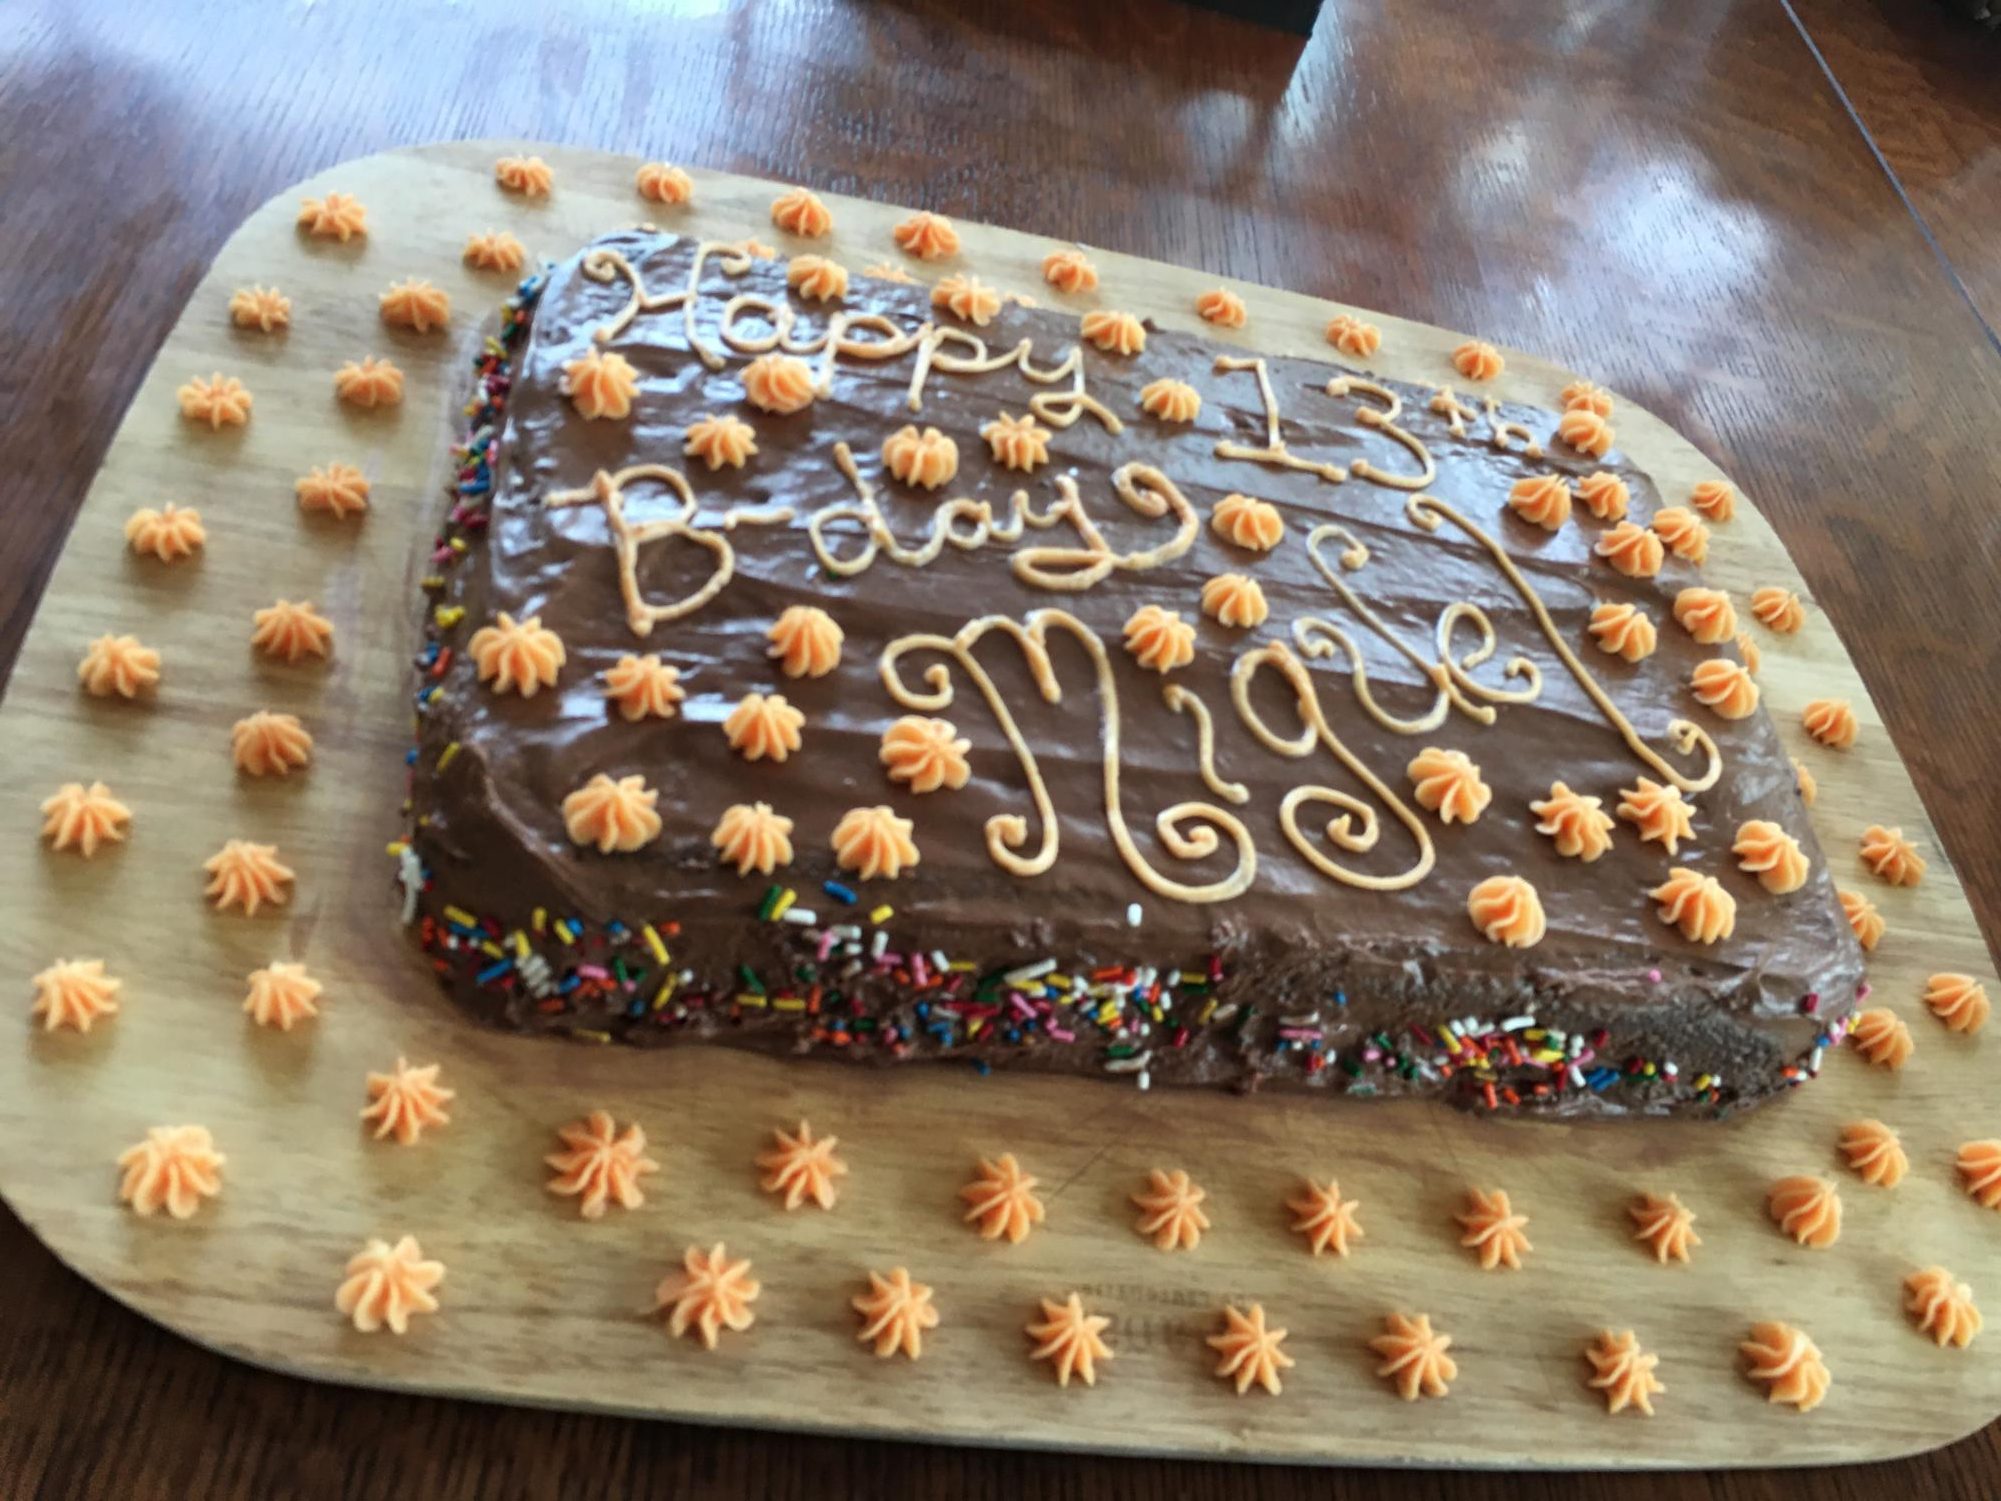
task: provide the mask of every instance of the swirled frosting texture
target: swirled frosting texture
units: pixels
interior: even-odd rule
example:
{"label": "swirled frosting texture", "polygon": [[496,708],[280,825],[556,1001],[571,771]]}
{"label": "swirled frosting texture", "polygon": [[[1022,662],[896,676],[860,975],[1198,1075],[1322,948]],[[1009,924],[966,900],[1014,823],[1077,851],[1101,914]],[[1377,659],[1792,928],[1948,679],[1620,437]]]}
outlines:
{"label": "swirled frosting texture", "polygon": [[1620,522],[1627,517],[1630,505],[1630,486],[1616,474],[1600,470],[1583,476],[1575,482],[1576,495],[1593,517],[1603,521]]}
{"label": "swirled frosting texture", "polygon": [[1212,515],[1212,525],[1217,534],[1233,545],[1254,551],[1265,552],[1277,547],[1284,537],[1285,524],[1279,511],[1269,503],[1246,495],[1232,493],[1217,502]]}
{"label": "swirled frosting texture", "polygon": [[1673,867],[1667,881],[1650,892],[1662,921],[1678,928],[1684,937],[1695,943],[1713,944],[1731,936],[1735,927],[1736,901],[1714,877],[1700,874],[1684,867]]}
{"label": "swirled frosting texture", "polygon": [[942,259],[958,253],[960,246],[960,236],[950,220],[940,214],[924,211],[915,214],[898,224],[892,232],[895,243],[906,253],[923,260]]}
{"label": "swirled frosting texture", "polygon": [[1447,824],[1457,822],[1469,824],[1476,821],[1492,800],[1492,792],[1482,779],[1478,768],[1463,751],[1433,747],[1425,747],[1406,767],[1416,800]]}
{"label": "swirled frosting texture", "polygon": [[1858,724],[1852,708],[1846,701],[1834,699],[1817,699],[1809,702],[1802,711],[1802,726],[1811,737],[1829,748],[1844,750],[1853,747],[1858,735]]}
{"label": "swirled frosting texture", "polygon": [[503,611],[492,624],[483,627],[470,638],[467,649],[474,662],[478,677],[497,693],[514,692],[531,699],[539,690],[555,687],[559,671],[566,659],[565,647],[555,633],[542,626],[539,616],[519,622]]}
{"label": "swirled frosting texture", "polygon": [[1740,869],[1755,876],[1766,890],[1775,894],[1789,894],[1804,885],[1808,875],[1807,860],[1797,840],[1777,824],[1766,820],[1750,820],[1739,826],[1732,849]]}
{"label": "swirled frosting texture", "polygon": [[887,805],[850,809],[835,827],[831,842],[840,868],[854,873],[862,880],[895,879],[918,864],[921,856],[912,836],[913,821],[899,816]]}
{"label": "swirled frosting texture", "polygon": [[553,187],[553,170],[541,157],[531,155],[502,157],[495,163],[495,179],[499,186],[506,191],[529,197],[547,197]]}
{"label": "swirled frosting texture", "polygon": [[1817,1346],[1800,1330],[1782,1322],[1772,1321],[1757,1323],[1739,1347],[1749,1379],[1766,1387],[1770,1403],[1789,1405],[1804,1413],[1819,1405],[1831,1386],[1831,1377]]}
{"label": "swirled frosting texture", "polygon": [[911,423],[891,434],[882,445],[883,462],[893,478],[911,486],[934,490],[948,483],[957,475],[959,460],[956,442],[934,427],[919,428]]}
{"label": "swirled frosting texture", "polygon": [[1467,909],[1474,926],[1491,942],[1513,948],[1529,948],[1540,942],[1545,935],[1546,921],[1541,902],[1534,886],[1520,876],[1498,875],[1479,882],[1468,895]]}
{"label": "swirled frosting texture", "polygon": [[658,791],[647,786],[642,775],[634,774],[615,779],[604,773],[597,773],[582,787],[568,795],[563,801],[562,814],[569,837],[576,844],[595,847],[601,854],[630,853],[658,838],[662,824],[656,809]]}
{"label": "swirled frosting texture", "polygon": [[1069,249],[1051,252],[1042,262],[1042,274],[1047,283],[1061,292],[1075,294],[1095,291],[1099,284],[1098,272],[1087,256],[1081,250]]}
{"label": "swirled frosting texture", "polygon": [[1896,1132],[1880,1120],[1869,1118],[1848,1123],[1840,1129],[1838,1144],[1848,1167],[1869,1185],[1894,1188],[1908,1172],[1909,1160]]}
{"label": "swirled frosting texture", "polygon": [[1194,654],[1194,628],[1177,613],[1155,605],[1144,605],[1125,622],[1124,633],[1126,650],[1143,669],[1164,674],[1192,662]]}
{"label": "swirled frosting texture", "polygon": [[1804,606],[1797,594],[1790,590],[1775,586],[1757,588],[1751,596],[1750,607],[1754,618],[1769,629],[1780,634],[1795,634],[1803,627],[1805,616]]}
{"label": "swirled frosting texture", "polygon": [[1745,665],[1722,658],[1717,658],[1698,663],[1691,673],[1691,689],[1697,701],[1725,719],[1741,720],[1756,712],[1761,696],[1758,686]]}
{"label": "swirled frosting texture", "polygon": [[1343,353],[1354,357],[1363,358],[1374,355],[1381,348],[1382,336],[1379,328],[1351,315],[1338,313],[1326,326],[1325,335],[1327,342]]}
{"label": "swirled frosting texture", "polygon": [[1559,855],[1589,863],[1601,857],[1610,848],[1614,822],[1602,809],[1602,799],[1575,792],[1560,780],[1552,783],[1548,797],[1531,802],[1530,811],[1536,816],[1536,832],[1549,836]]}
{"label": "swirled frosting texture", "polygon": [[1693,585],[1678,592],[1673,607],[1674,620],[1698,643],[1713,645],[1732,638],[1737,634],[1737,615],[1729,597],[1722,591]]}
{"label": "swirled frosting texture", "polygon": [[1429,1316],[1392,1313],[1384,1317],[1385,1332],[1370,1339],[1369,1346],[1381,1359],[1375,1374],[1394,1385],[1400,1397],[1407,1402],[1423,1397],[1440,1398],[1448,1395],[1449,1383],[1458,1378],[1457,1362],[1447,1353],[1453,1337],[1433,1329]]}
{"label": "swirled frosting texture", "polygon": [[1865,952],[1873,952],[1885,935],[1887,924],[1871,901],[1860,893],[1848,890],[1839,890],[1838,897],[1842,909],[1857,940]]}
{"label": "swirled frosting texture", "polygon": [[819,197],[804,187],[794,187],[782,194],[772,204],[770,214],[772,224],[783,232],[807,238],[817,238],[829,233],[834,225],[831,212]]}
{"label": "swirled frosting texture", "polygon": [[1559,419],[1557,434],[1563,443],[1576,450],[1594,457],[1602,458],[1612,449],[1615,436],[1610,424],[1593,410],[1581,407],[1566,410]]}
{"label": "swirled frosting texture", "polygon": [[121,842],[132,819],[131,809],[112,795],[108,785],[98,780],[87,787],[79,782],[65,783],[39,806],[44,818],[41,833],[55,851],[75,848],[85,859],[94,855],[100,845]]}
{"label": "swirled frosting texture", "polygon": [[790,679],[825,677],[838,667],[845,637],[841,627],[826,611],[816,606],[796,605],[787,608],[769,628],[767,654]]}
{"label": "swirled frosting texture", "polygon": [[1837,1188],[1831,1181],[1809,1176],[1791,1176],[1775,1182],[1767,1193],[1767,1207],[1771,1218],[1781,1231],[1800,1245],[1812,1249],[1827,1249],[1839,1238],[1842,1220],[1842,1207]]}
{"label": "swirled frosting texture", "polygon": [[1508,506],[1523,520],[1550,531],[1558,530],[1571,516],[1572,496],[1568,483],[1559,475],[1528,476],[1515,482],[1508,495]]}
{"label": "swirled frosting texture", "polygon": [[1675,1194],[1643,1193],[1628,1206],[1628,1214],[1635,1227],[1634,1239],[1645,1244],[1659,1263],[1688,1263],[1693,1248],[1702,1244],[1693,1227],[1696,1217]]}
{"label": "swirled frosting texture", "polygon": [[1965,1348],[1980,1331],[1982,1320],[1970,1287],[1942,1266],[1933,1266],[1908,1275],[1904,1282],[1905,1308],[1920,1331],[1930,1335],[1936,1345]]}
{"label": "swirled frosting texture", "polygon": [[1206,582],[1201,593],[1201,607],[1204,613],[1225,627],[1233,629],[1251,629],[1263,624],[1269,615],[1269,607],[1261,586],[1250,575],[1232,572],[1216,576]]}
{"label": "swirled frosting texture", "polygon": [[648,162],[638,168],[635,177],[635,190],[642,198],[667,206],[682,206],[692,198],[693,183],[689,174],[679,166],[658,162]]}
{"label": "swirled frosting texture", "polygon": [[726,468],[740,469],[758,451],[753,428],[741,419],[727,414],[721,416],[703,415],[693,421],[684,433],[683,453],[705,464],[711,472]]}
{"label": "swirled frosting texture", "polygon": [[1139,318],[1127,312],[1108,310],[1095,310],[1084,315],[1081,324],[1082,337],[1104,352],[1121,356],[1133,356],[1145,350],[1148,332]]}
{"label": "swirled frosting texture", "polygon": [[1002,300],[999,291],[970,274],[953,274],[941,279],[932,289],[932,305],[961,320],[983,327],[991,323],[1001,310]]}
{"label": "swirled frosting texture", "polygon": [[1247,309],[1241,297],[1226,288],[1219,287],[1200,294],[1195,303],[1196,312],[1203,320],[1217,327],[1239,329],[1246,326],[1248,319]]}
{"label": "swirled frosting texture", "polygon": [[981,435],[988,444],[994,462],[1007,469],[1029,474],[1048,461],[1051,433],[1027,413],[1018,418],[1004,411],[981,428]]}
{"label": "swirled frosting texture", "polygon": [[745,696],[724,722],[723,729],[731,749],[748,761],[770,760],[782,763],[801,747],[804,715],[781,695],[752,693]]}
{"label": "swirled frosting texture", "polygon": [[789,355],[770,353],[752,360],[744,369],[742,378],[747,400],[758,409],[780,415],[788,415],[802,410],[811,404],[816,394],[812,371],[803,360]]}
{"label": "swirled frosting texture", "polygon": [[1142,410],[1165,423],[1192,423],[1200,412],[1201,398],[1194,388],[1184,382],[1161,377],[1142,388],[1139,399]]}
{"label": "swirled frosting texture", "polygon": [[1608,1329],[1601,1332],[1584,1352],[1593,1372],[1587,1384],[1604,1396],[1608,1414],[1616,1414],[1630,1407],[1647,1416],[1653,1416],[1652,1398],[1666,1389],[1654,1374],[1659,1362],[1658,1356],[1641,1348],[1633,1331],[1614,1332]]}
{"label": "swirled frosting texture", "polygon": [[790,837],[795,821],[775,812],[770,804],[761,801],[751,804],[737,804],[726,809],[710,835],[722,863],[734,867],[740,876],[754,872],[768,876],[777,868],[791,863],[794,854]]}
{"label": "swirled frosting texture", "polygon": [[1601,649],[1628,662],[1638,662],[1651,655],[1657,646],[1657,631],[1652,621],[1633,604],[1607,602],[1595,606],[1587,629]]}
{"label": "swirled frosting texture", "polygon": [[1603,534],[1593,546],[1593,551],[1621,573],[1634,578],[1652,578],[1658,574],[1664,562],[1663,540],[1652,531],[1628,521],[1622,521]]}
{"label": "swirled frosting texture", "polygon": [[1990,1014],[1991,1004],[1983,985],[1972,976],[1942,971],[1928,977],[1923,999],[1928,1008],[1951,1032],[1975,1033],[1984,1026]]}
{"label": "swirled frosting texture", "polygon": [[849,276],[845,267],[828,258],[810,254],[794,257],[787,265],[787,284],[801,296],[810,300],[825,302],[843,299],[849,291]]}
{"label": "swirled frosting texture", "polygon": [[1860,843],[1860,855],[1865,866],[1878,878],[1893,886],[1914,886],[1919,884],[1928,865],[1910,840],[1904,837],[1901,829],[1872,825],[1865,830]]}
{"label": "swirled frosting texture", "polygon": [[883,733],[878,756],[890,780],[906,785],[911,792],[920,794],[964,788],[970,777],[970,740],[958,734],[956,727],[945,719],[910,715],[894,720]]}
{"label": "swirled frosting texture", "polygon": [[1856,1012],[1849,1033],[1849,1039],[1859,1055],[1872,1065],[1894,1071],[1902,1068],[1914,1052],[1915,1043],[1908,1026],[1895,1012],[1885,1006]]}

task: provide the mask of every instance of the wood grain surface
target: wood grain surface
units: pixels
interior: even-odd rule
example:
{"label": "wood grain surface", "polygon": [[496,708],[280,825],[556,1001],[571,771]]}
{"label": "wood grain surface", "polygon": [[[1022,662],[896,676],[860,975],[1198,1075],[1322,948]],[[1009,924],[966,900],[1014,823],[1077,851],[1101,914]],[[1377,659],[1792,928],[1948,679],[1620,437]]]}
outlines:
{"label": "wood grain surface", "polygon": [[[408,72],[389,78],[362,61],[372,16],[316,9],[222,51],[200,45],[222,10],[161,22],[30,7],[8,14],[5,107],[67,122],[60,142],[21,128],[5,134],[11,263],[47,268],[8,308],[22,361],[10,375],[12,454],[7,561],[18,578],[51,561],[51,547],[145,362],[228,227],[259,199],[307,169],[389,140],[514,127],[532,110],[542,132],[841,185],[848,173],[872,195],[1089,239],[1464,326],[1592,368],[1697,437],[1770,511],[1851,644],[1973,884],[1991,883],[1995,810],[1976,795],[1994,725],[1980,670],[1992,667],[1994,536],[1974,497],[1993,490],[1994,458],[1973,440],[1993,409],[1994,373],[1964,316],[1781,18],[1760,5],[1693,7],[1653,30],[1627,16],[1601,32],[1524,4],[1447,22],[1423,5],[1345,16],[1305,49],[1190,12],[1109,8],[1086,23],[1031,12],[959,22],[927,11],[767,8],[592,31],[588,6],[544,30],[490,8],[477,23],[398,12]],[[0,1472],[35,1494],[358,1494],[412,1484],[446,1495],[553,1493],[559,1479],[644,1491],[949,1493],[1208,1494],[1325,1491],[1326,1477],[734,1437],[322,1391],[233,1368],[161,1336],[78,1286],[10,1225],[6,1360]],[[1823,1477],[1822,1495],[1901,1481],[1965,1495],[1993,1488],[1986,1441],[1913,1466]],[[1787,1481],[1737,1479],[1626,1484],[1632,1494],[1778,1494]],[[285,60],[304,53],[351,68],[352,89],[301,92]],[[1653,169],[1644,207],[1602,186]],[[1117,130],[1092,130],[1091,99],[1116,101]],[[1536,1481],[1548,1495],[1596,1494],[1596,1482]],[[1497,1482],[1439,1480],[1428,1488],[1470,1496]],[[8,598],[16,637],[34,595]],[[1115,62],[1118,94],[1097,87]]]}

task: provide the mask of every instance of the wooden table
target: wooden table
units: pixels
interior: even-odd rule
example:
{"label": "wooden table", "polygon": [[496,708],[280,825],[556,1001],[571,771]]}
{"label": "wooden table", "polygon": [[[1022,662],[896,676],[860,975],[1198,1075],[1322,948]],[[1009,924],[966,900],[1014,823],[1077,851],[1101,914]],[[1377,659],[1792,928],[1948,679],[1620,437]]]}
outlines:
{"label": "wooden table", "polygon": [[[1761,498],[1869,679],[1993,940],[2001,913],[2001,801],[1991,790],[2001,652],[1997,343],[1991,261],[1995,213],[1952,169],[1991,173],[1998,126],[1974,46],[1884,0],[1802,0],[1803,25],[1780,0],[1686,0],[1672,7],[1580,7],[1561,0],[1334,0],[1308,45],[1168,3],[682,4],[633,17],[621,3],[256,7],[198,0],[173,7],[13,0],[0,24],[0,263],[10,269],[0,564],[0,670],[10,663],[74,509],[148,358],[223,237],[249,208],[309,170],[394,143],[467,135],[538,135],[773,175],[1105,245],[1476,330],[1594,371],[1700,442]],[[968,1451],[697,1430],[334,1390],[255,1372],[158,1332],[63,1269],[11,1216],[0,1216],[0,1495],[120,1497],[955,1494],[1599,1496],[1596,1478],[1403,1477]],[[1940,1454],[1867,1472],[1622,1479],[1622,1496],[1969,1495],[2001,1491],[2001,1449],[1992,1430]],[[1935,239],[1886,175],[1855,115],[1926,171],[1914,197]]]}

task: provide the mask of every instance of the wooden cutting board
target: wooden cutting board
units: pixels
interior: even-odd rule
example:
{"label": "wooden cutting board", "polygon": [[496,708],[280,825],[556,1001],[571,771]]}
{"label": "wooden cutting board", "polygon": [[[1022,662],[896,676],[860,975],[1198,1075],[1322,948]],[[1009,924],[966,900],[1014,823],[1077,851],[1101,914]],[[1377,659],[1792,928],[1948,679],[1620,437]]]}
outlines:
{"label": "wooden cutting board", "polygon": [[[697,172],[693,207],[662,210],[633,194],[634,159],[546,147],[557,189],[539,203],[502,194],[492,180],[501,142],[400,151],[343,164],[262,207],[224,248],[148,376],[89,494],[0,709],[9,790],[0,803],[0,878],[18,906],[0,932],[0,991],[17,1010],[16,1042],[0,1049],[0,1191],[55,1252],[115,1297],[199,1342],[284,1371],[358,1384],[689,1419],[971,1442],[1286,1459],[1503,1466],[1800,1464],[1890,1457],[1952,1441],[2001,1412],[2001,1334],[1940,1351],[1900,1311],[1903,1275],[1942,1262],[2001,1310],[2001,1221],[1961,1193],[1952,1166],[1958,1142],[2001,1132],[1987,1061],[1996,1041],[1948,1035],[1918,1001],[1931,970],[1994,974],[1957,880],[1854,669],[1819,611],[1797,638],[1757,631],[1766,704],[1821,783],[1815,822],[1841,883],[1868,891],[1890,922],[1871,981],[1916,1032],[1917,1056],[1899,1075],[1836,1056],[1820,1082],[1741,1121],[1575,1126],[1481,1120],[1440,1106],[1141,1092],[1101,1082],[851,1070],[691,1049],[651,1055],[490,1034],[460,1019],[399,930],[384,843],[398,832],[418,579],[442,503],[443,449],[485,318],[512,281],[460,266],[468,232],[507,227],[548,258],[644,217],[707,236],[782,240],[767,219],[778,184]],[[642,1209],[588,1224],[542,1188],[554,1128],[597,1106],[645,1125],[663,1167]],[[155,1123],[205,1123],[228,1156],[226,1192],[188,1223],[142,1220],[116,1204],[114,1158]],[[356,1334],[331,1307],[343,1261],[369,1237],[409,1234],[449,1266],[441,1311],[401,1339]],[[688,1244],[720,1241],[753,1258],[764,1288],[755,1329],[712,1354],[665,1335],[652,1293]],[[836,1212],[785,1214],[757,1190],[752,1161],[771,1127],[804,1117],[840,1137],[852,1170]],[[443,1063],[453,1123],[410,1150],[371,1141],[357,1121],[365,1075],[400,1056]],[[1061,1390],[1024,1356],[1037,1298],[1076,1291],[1112,1318],[1116,1357],[1094,1389]],[[847,1303],[869,1269],[904,1265],[933,1286],[943,1319],[918,1365],[872,1358]],[[988,1245],[961,1224],[955,1192],[977,1157],[1011,1150],[1047,1185],[1049,1224],[1020,1247]],[[1814,1414],[1771,1406],[1737,1373],[1736,1342],[1763,1318],[1797,1322],[1823,1347],[1835,1386]],[[1461,1375],[1447,1400],[1405,1405],[1374,1374],[1365,1341],[1394,1309],[1425,1312],[1454,1337]],[[1211,1376],[1205,1344],[1224,1301],[1257,1298],[1291,1334],[1284,1395],[1239,1398]],[[275,841],[300,875],[292,905],[255,921],[206,910],[199,864],[229,835]],[[100,956],[126,981],[122,1013],[87,1036],[30,1029],[28,978],[58,956]],[[104,778],[136,811],[129,843],[87,862],[39,844],[37,803],[62,781]],[[1214,1228],[1194,1253],[1161,1254],[1133,1233],[1127,1195],[1151,1166],[1185,1166],[1209,1191]],[[1633,1328],[1662,1358],[1657,1417],[1609,1417],[1583,1383],[1582,1345],[1601,1327]],[[1467,1184],[1505,1187],[1531,1216],[1535,1253],[1520,1273],[1483,1273],[1458,1245],[1451,1214]],[[279,782],[232,775],[227,727],[259,706],[299,713],[319,740],[311,771]],[[248,650],[250,613],[279,595],[317,600],[338,628],[330,667],[274,669]],[[1366,1238],[1347,1261],[1308,1257],[1281,1204],[1301,1174],[1334,1175],[1362,1204]],[[255,1029],[239,1011],[246,973],[276,957],[303,958],[326,983],[322,1018],[289,1035]],[[1095,250],[1108,301],[1184,328],[1213,277]],[[1832,1250],[1797,1249],[1765,1219],[1765,1185],[1795,1171],[1839,1180],[1848,1223]],[[79,692],[75,666],[92,636],[132,631],[165,655],[153,703],[100,702]],[[1715,536],[1710,573],[1741,601],[1759,584],[1804,588],[1768,525],[1749,507]],[[1624,1205],[1638,1189],[1676,1190],[1698,1213],[1703,1243],[1692,1266],[1659,1268],[1632,1242]],[[171,500],[200,506],[210,539],[200,559],[168,569],[129,556],[120,529],[132,509]],[[1251,349],[1319,357],[1330,304],[1245,284]],[[1896,1191],[1869,1188],[1839,1167],[1836,1128],[1870,1114],[1900,1129],[1914,1166]],[[357,463],[374,479],[374,507],[360,524],[318,523],[293,504],[293,477],[333,459]],[[1674,495],[1715,469],[1665,425],[1623,404],[1621,444]],[[175,386],[216,369],[241,376],[257,399],[248,429],[212,435],[179,420]],[[967,224],[961,264],[1000,286],[1038,293],[1044,240]],[[401,277],[430,277],[454,299],[448,336],[393,334],[378,322],[375,295]],[[1373,313],[1388,375],[1440,382],[1459,335]],[[1902,824],[1933,862],[1916,890],[1889,890],[1860,869],[1856,839],[1869,822]],[[367,353],[391,354],[410,376],[401,409],[357,414],[334,401],[332,370]],[[833,255],[855,268],[895,256],[888,206],[834,197]],[[333,189],[364,200],[371,232],[347,247],[299,237],[297,195]],[[258,282],[292,295],[293,327],[275,338],[233,330],[224,310],[232,288]],[[1863,736],[1845,755],[1806,742],[1797,711],[1821,694],[1854,701]],[[1499,395],[1550,406],[1572,373],[1511,350]]]}

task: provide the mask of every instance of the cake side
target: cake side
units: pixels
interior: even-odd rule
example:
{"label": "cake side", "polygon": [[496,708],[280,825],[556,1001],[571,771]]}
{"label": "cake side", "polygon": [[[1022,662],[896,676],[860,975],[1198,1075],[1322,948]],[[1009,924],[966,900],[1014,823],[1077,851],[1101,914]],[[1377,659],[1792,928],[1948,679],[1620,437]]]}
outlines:
{"label": "cake side", "polygon": [[[855,1058],[966,1060],[1131,1076],[1139,1082],[1307,1083],[1354,1093],[1433,1091],[1494,1107],[1643,1113],[1756,1101],[1817,1068],[1817,1050],[1838,1033],[1860,978],[1859,957],[1763,712],[1727,721],[1691,696],[1701,661],[1737,660],[1731,645],[1697,643],[1673,618],[1700,571],[1669,555],[1657,578],[1630,578],[1593,556],[1606,525],[1581,508],[1553,532],[1507,506],[1518,479],[1616,475],[1644,523],[1665,503],[1616,452],[1599,461],[1555,441],[1553,416],[1155,331],[1133,357],[1104,353],[1079,339],[1073,316],[1006,304],[983,327],[931,308],[924,289],[856,277],[845,301],[854,346],[816,354],[830,309],[790,292],[783,266],[644,231],[608,237],[552,273],[507,339],[504,415],[478,443],[437,556],[406,876],[433,961],[478,1014],[514,1026],[636,1041],[710,1040]],[[1559,855],[1528,809],[1553,781],[1603,799],[1645,777],[1699,788],[1691,836],[1671,856],[1621,821],[1602,859]],[[532,699],[482,687],[465,661],[472,632],[502,613],[539,619],[566,648],[558,682]],[[579,849],[562,818],[563,800],[600,772],[658,790],[659,838],[626,855]],[[946,717],[968,743],[968,781],[922,796],[884,775],[881,737],[895,719]],[[911,819],[921,862],[899,880],[857,881],[828,846],[841,816],[871,806]],[[710,834],[728,806],[765,801],[791,821],[795,858],[767,879],[718,864]],[[1465,752],[1492,792],[1476,821],[1446,825],[1414,800],[1406,765],[1426,748]],[[1737,904],[1728,939],[1698,944],[1662,922],[1647,894],[1680,867],[1714,878]],[[721,726],[747,692],[782,693],[803,713],[800,750],[780,764],[745,762]],[[1540,895],[1547,931],[1531,949],[1488,943],[1468,919],[1468,893],[1483,880],[1520,876]],[[767,630],[791,606],[823,607],[841,625],[839,667],[825,677],[791,679],[767,656]],[[629,721],[609,707],[601,675],[636,651],[672,664],[683,695],[672,718]],[[777,416],[745,402],[745,368],[784,334],[826,388],[799,412]],[[637,379],[630,416],[581,420],[564,392],[563,366],[608,349]],[[1776,822],[1799,842],[1809,874],[1782,897],[1739,869],[1730,845],[1751,820]],[[958,472],[935,492],[884,473],[883,441],[907,422],[956,441]],[[1125,623],[1149,605],[1193,624],[1192,660],[1163,677],[1125,649]],[[1000,468],[979,431],[1004,414],[1040,413],[1051,463],[1030,476]],[[743,467],[712,470],[682,453],[690,424],[729,413],[751,423],[758,451]],[[1657,625],[1657,649],[1636,664],[1593,646],[1594,604],[1632,604]],[[1268,552],[1226,542],[1211,524],[1217,503],[1242,492],[1270,503],[1286,524]],[[1261,629],[1228,628],[1203,613],[1204,585],[1224,573],[1255,579],[1270,613]],[[1168,378],[1200,398],[1192,423],[1148,413],[1141,392]],[[637,536],[623,593],[615,527]]]}

